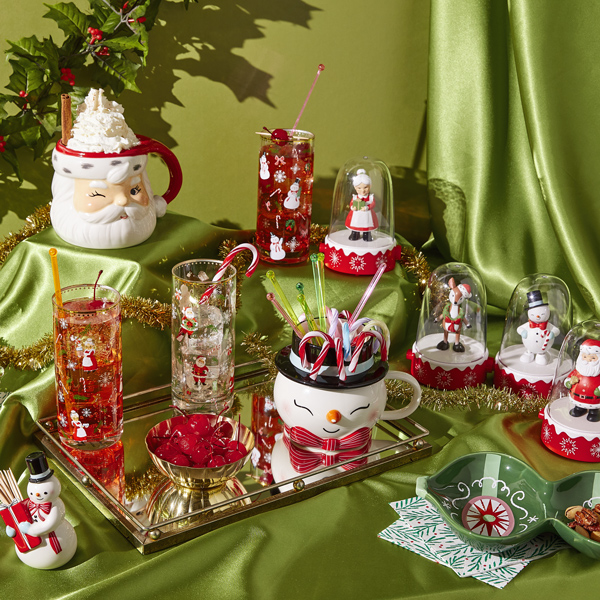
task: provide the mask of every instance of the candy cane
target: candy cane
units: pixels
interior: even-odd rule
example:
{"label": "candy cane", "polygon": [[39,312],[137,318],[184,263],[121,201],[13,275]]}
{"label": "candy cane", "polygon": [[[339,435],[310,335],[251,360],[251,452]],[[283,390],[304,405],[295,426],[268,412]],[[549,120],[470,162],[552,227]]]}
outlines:
{"label": "candy cane", "polygon": [[350,320],[352,315],[348,310],[342,310],[340,313],[340,317],[341,317],[347,320]]}
{"label": "candy cane", "polygon": [[281,189],[279,188],[278,187],[275,191],[270,194],[269,198],[270,198],[274,195],[279,192],[281,192]]}
{"label": "candy cane", "polygon": [[[376,327],[380,329],[385,339],[388,348],[389,348],[391,339],[390,332],[387,326],[383,321],[377,320],[370,320],[363,328],[363,332],[369,331]],[[374,345],[374,351],[376,352],[379,346],[375,347]]]}
{"label": "candy cane", "polygon": [[331,308],[327,307],[327,309],[329,328],[328,333],[333,337],[337,335],[338,330],[339,318],[339,313],[335,308]]}
{"label": "candy cane", "polygon": [[324,341],[323,346],[317,358],[312,367],[309,375],[311,379],[316,380],[319,371],[330,348],[336,346],[331,336],[326,333],[319,331],[309,331],[302,339],[299,346],[299,352],[303,367],[307,369],[309,364],[306,355],[306,346],[309,342],[311,338],[322,338]]}
{"label": "candy cane", "polygon": [[363,318],[358,319],[350,325],[350,332],[356,335],[360,332],[358,332],[359,327],[360,327],[372,320],[370,319],[365,317]]}
{"label": "candy cane", "polygon": [[346,371],[344,361],[344,357],[343,342],[341,338],[337,337],[334,340],[336,355],[336,359],[338,370],[338,374],[340,381],[346,381]]}
{"label": "candy cane", "polygon": [[[212,281],[217,283],[222,278],[225,272],[237,254],[245,250],[250,250],[253,256],[252,261],[246,272],[246,276],[249,277],[253,274],[257,267],[259,260],[258,252],[252,244],[246,243],[242,243],[234,248],[225,258],[215,274]],[[217,286],[215,285],[210,285],[200,297],[199,304],[205,304],[210,296],[215,290]]]}
{"label": "candy cane", "polygon": [[387,345],[382,334],[377,331],[370,331],[366,332],[363,332],[357,336],[356,341],[355,349],[352,355],[349,367],[350,372],[354,373],[356,369],[362,349],[366,341],[367,337],[373,337],[377,339],[381,345],[381,358],[383,361],[387,360]]}
{"label": "candy cane", "polygon": [[277,215],[276,218],[276,228],[278,231],[279,227],[279,223],[280,215]]}

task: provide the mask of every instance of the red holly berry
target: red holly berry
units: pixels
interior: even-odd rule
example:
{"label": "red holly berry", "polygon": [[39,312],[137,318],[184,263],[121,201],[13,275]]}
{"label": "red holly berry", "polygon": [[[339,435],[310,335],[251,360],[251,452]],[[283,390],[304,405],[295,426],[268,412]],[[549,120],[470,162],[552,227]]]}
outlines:
{"label": "red holly berry", "polygon": [[6,143],[4,140],[4,136],[0,136],[0,153],[2,153],[5,151],[5,147]]}
{"label": "red holly berry", "polygon": [[61,75],[60,79],[67,82],[72,86],[74,86],[75,80],[75,76],[74,76],[69,68],[61,68]]}
{"label": "red holly berry", "polygon": [[22,97],[26,97],[27,95],[27,94],[25,90],[21,90],[19,93],[19,96]]}
{"label": "red holly berry", "polygon": [[96,54],[102,56],[108,56],[110,53],[110,51],[108,47],[104,46],[102,48],[96,51]]}
{"label": "red holly berry", "polygon": [[102,40],[103,36],[103,35],[102,31],[96,28],[89,27],[88,32],[91,36],[90,45],[91,45]]}

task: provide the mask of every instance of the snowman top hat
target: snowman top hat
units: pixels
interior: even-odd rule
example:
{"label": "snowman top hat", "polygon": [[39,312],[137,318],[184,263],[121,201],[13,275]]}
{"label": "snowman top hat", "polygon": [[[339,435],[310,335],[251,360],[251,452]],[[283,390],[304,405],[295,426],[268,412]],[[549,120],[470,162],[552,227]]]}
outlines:
{"label": "snowman top hat", "polygon": [[540,306],[546,306],[549,304],[544,301],[540,290],[533,290],[527,294],[527,298],[528,302],[527,306],[527,310]]}
{"label": "snowman top hat", "polygon": [[30,473],[29,482],[32,483],[40,483],[52,477],[54,471],[49,468],[46,456],[43,452],[39,451],[28,455],[25,460]]}

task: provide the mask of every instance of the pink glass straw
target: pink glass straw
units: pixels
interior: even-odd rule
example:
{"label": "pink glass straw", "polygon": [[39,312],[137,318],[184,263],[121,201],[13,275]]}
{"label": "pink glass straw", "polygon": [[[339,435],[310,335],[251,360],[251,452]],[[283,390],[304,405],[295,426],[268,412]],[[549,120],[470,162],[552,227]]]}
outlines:
{"label": "pink glass straw", "polygon": [[320,74],[325,68],[323,64],[319,64],[317,73],[310,89],[298,116],[296,120],[292,129],[292,133],[295,131],[301,117],[309,99],[315,86]]}
{"label": "pink glass straw", "polygon": [[304,334],[301,332],[290,316],[286,313],[282,307],[277,301],[273,293],[268,293],[266,296],[269,301],[272,302],[275,307],[280,313],[296,334],[300,338],[302,338]]}
{"label": "pink glass straw", "polygon": [[379,281],[383,274],[386,268],[386,264],[382,264],[376,272],[353,313],[348,322],[350,328],[358,318],[362,310],[369,299],[375,287]]}

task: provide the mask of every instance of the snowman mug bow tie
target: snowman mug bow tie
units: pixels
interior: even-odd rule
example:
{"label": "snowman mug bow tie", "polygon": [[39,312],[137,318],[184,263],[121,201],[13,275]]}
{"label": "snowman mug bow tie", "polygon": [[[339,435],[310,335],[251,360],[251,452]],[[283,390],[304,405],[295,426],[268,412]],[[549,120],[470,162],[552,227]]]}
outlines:
{"label": "snowman mug bow tie", "polygon": [[371,429],[364,427],[357,430],[342,438],[322,438],[302,427],[295,426],[291,428],[285,425],[285,436],[295,443],[308,447],[321,449],[327,451],[335,451],[361,448],[371,440]]}

